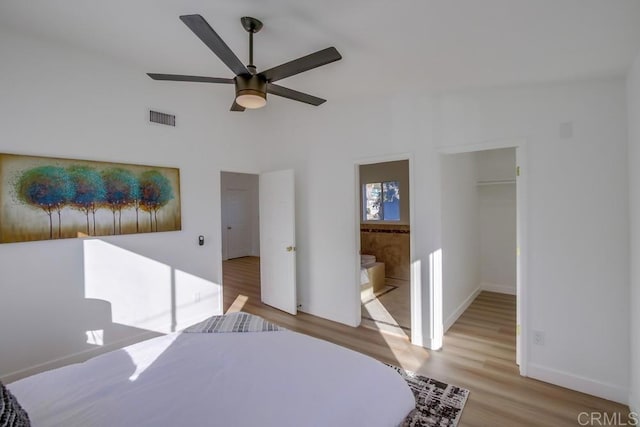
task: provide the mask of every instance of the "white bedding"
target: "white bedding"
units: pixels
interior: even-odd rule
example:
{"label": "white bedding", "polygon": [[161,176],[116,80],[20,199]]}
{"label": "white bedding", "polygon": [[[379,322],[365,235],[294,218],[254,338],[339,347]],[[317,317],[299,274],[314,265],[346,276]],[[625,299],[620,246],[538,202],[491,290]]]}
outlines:
{"label": "white bedding", "polygon": [[36,375],[13,383],[8,386],[29,414],[34,426],[364,426],[394,426],[400,424],[415,405],[414,398],[406,383],[396,372],[372,358],[315,338],[289,331],[247,333],[209,333],[173,334],[153,339],[102,355],[85,362]]}

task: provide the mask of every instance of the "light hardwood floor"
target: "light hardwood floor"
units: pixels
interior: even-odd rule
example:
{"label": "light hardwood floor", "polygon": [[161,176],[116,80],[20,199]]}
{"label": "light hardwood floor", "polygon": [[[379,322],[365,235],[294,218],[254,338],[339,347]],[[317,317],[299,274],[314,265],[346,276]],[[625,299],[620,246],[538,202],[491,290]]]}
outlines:
{"label": "light hardwood floor", "polygon": [[460,426],[576,426],[580,412],[604,411],[610,414],[617,413],[628,414],[628,408],[619,404],[528,378],[519,376],[515,360],[515,341],[513,331],[515,320],[515,298],[506,295],[483,292],[445,335],[443,350],[433,351],[411,345],[407,339],[361,327],[355,328],[303,313],[293,316],[260,303],[259,258],[245,257],[224,262],[224,309],[231,312],[240,310],[261,316],[284,327],[338,344],[369,355],[375,358],[433,378],[467,388],[471,391],[461,419]]}

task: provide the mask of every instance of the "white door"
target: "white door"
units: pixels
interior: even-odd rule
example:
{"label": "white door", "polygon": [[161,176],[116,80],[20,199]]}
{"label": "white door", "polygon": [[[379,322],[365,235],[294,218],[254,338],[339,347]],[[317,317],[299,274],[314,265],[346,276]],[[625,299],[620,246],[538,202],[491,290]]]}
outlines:
{"label": "white door", "polygon": [[223,219],[225,240],[226,244],[226,258],[231,259],[250,255],[251,250],[250,209],[250,196],[248,190],[243,190],[225,189],[224,206],[225,219]]}
{"label": "white door", "polygon": [[261,296],[262,302],[291,314],[297,314],[296,276],[295,225],[294,170],[284,170],[264,173],[259,176],[259,196],[261,275]]}

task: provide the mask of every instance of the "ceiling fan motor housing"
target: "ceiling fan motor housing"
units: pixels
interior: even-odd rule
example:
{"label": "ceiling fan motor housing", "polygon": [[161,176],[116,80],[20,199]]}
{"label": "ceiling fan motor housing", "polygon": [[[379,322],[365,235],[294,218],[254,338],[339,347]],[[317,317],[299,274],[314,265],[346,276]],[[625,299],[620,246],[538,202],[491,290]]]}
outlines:
{"label": "ceiling fan motor housing", "polygon": [[234,78],[236,91],[236,99],[247,96],[248,97],[259,97],[266,100],[266,96],[267,84],[264,78],[256,74],[251,75],[243,74],[244,75],[239,75]]}

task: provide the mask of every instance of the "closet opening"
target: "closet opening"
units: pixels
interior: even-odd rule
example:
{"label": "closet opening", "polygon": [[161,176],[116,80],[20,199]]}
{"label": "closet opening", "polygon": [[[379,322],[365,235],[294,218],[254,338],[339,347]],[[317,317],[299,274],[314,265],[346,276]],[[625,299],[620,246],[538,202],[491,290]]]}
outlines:
{"label": "closet opening", "polygon": [[442,318],[443,346],[460,346],[490,362],[513,367],[521,366],[522,340],[519,334],[522,316],[523,282],[523,266],[520,253],[523,246],[523,228],[524,196],[521,192],[520,159],[523,155],[522,147],[509,147],[445,154],[441,155],[442,259]]}

